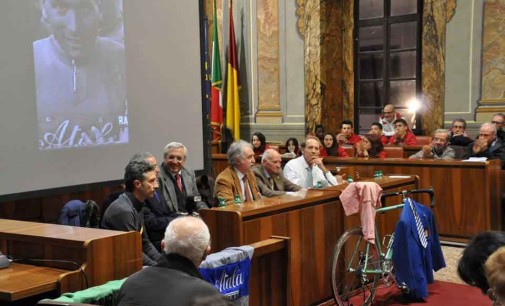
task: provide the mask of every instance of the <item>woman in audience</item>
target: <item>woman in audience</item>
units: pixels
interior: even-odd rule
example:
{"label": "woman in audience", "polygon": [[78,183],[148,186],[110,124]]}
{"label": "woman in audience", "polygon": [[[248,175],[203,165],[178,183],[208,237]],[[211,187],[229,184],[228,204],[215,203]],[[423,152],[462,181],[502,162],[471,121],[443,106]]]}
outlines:
{"label": "woman in audience", "polygon": [[300,151],[299,144],[297,139],[292,137],[292,138],[287,139],[285,146],[286,148],[286,152],[281,156],[284,157],[289,157],[294,158],[300,156]]}
{"label": "woman in audience", "polygon": [[358,142],[355,146],[356,152],[356,157],[362,157],[381,158],[385,158],[386,156],[383,145],[380,138],[376,135],[372,134],[368,134],[362,137],[362,141]]}
{"label": "woman in audience", "polygon": [[489,285],[489,288],[487,292],[488,295],[493,302],[493,305],[505,305],[505,247],[501,247],[496,251],[486,260],[485,265],[485,269],[487,281]]}
{"label": "woman in audience", "polygon": [[324,136],[323,140],[323,144],[321,147],[320,153],[320,157],[332,156],[341,157],[350,157],[347,153],[344,148],[343,148],[338,144],[334,135],[330,133],[326,133]]}
{"label": "woman in audience", "polygon": [[252,139],[251,143],[252,143],[255,156],[259,156],[263,154],[266,149],[269,149],[269,147],[266,143],[266,139],[264,135],[260,132],[256,132],[252,134]]}

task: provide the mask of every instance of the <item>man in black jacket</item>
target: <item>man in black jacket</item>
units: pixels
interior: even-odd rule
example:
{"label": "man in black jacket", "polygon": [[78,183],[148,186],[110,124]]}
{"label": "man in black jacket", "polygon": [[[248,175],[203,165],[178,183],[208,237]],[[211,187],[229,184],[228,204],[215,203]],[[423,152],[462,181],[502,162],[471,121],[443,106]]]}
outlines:
{"label": "man in black jacket", "polygon": [[144,160],[132,159],[126,167],[124,176],[125,192],[120,195],[107,209],[104,214],[102,222],[102,228],[106,229],[122,231],[137,231],[141,233],[142,237],[142,249],[143,265],[148,266],[156,264],[162,257],[149,240],[145,230],[143,230],[143,220],[141,211],[145,200],[153,197],[155,189],[158,187],[158,183],[155,168]]}
{"label": "man in black jacket", "polygon": [[121,287],[119,295],[119,305],[182,305],[190,305],[196,299],[211,296],[220,296],[219,290],[211,284],[204,281],[197,268],[210,252],[210,236],[209,229],[201,219],[190,216],[176,218],[168,225],[163,242],[164,259],[154,266],[146,268],[130,276]]}

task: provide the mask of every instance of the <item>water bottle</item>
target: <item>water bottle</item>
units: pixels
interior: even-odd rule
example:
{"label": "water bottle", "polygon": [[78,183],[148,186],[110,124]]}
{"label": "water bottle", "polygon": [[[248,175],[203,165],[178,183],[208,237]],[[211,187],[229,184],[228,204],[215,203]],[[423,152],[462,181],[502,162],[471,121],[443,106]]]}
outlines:
{"label": "water bottle", "polygon": [[226,206],[225,199],[221,197],[218,198],[219,204],[218,202],[218,207],[222,207]]}
{"label": "water bottle", "polygon": [[348,183],[352,183],[353,181],[353,180],[352,176],[349,176],[347,180]]}
{"label": "water bottle", "polygon": [[234,200],[234,204],[238,205],[242,204],[242,202],[239,194],[236,194]]}

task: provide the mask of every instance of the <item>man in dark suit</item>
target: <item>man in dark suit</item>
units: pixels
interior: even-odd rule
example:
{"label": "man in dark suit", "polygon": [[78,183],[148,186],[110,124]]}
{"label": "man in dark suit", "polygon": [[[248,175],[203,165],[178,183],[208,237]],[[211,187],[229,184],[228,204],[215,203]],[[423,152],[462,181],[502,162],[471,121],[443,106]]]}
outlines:
{"label": "man in dark suit", "polygon": [[186,159],[187,149],[183,144],[177,142],[173,142],[166,145],[163,152],[164,160],[158,175],[159,189],[155,192],[154,196],[146,201],[146,206],[144,210],[144,220],[147,230],[150,239],[158,249],[166,228],[171,221],[180,216],[194,213],[203,208],[209,208],[206,204],[200,200],[200,196],[196,185],[195,172],[184,167]]}
{"label": "man in dark suit", "polygon": [[220,295],[218,289],[211,284],[204,281],[197,268],[210,252],[210,236],[209,229],[201,219],[194,217],[189,216],[179,218],[171,222],[166,230],[163,242],[164,258],[157,265],[142,270],[130,276],[122,285],[119,295],[119,305],[192,305],[193,299]]}
{"label": "man in dark suit", "polygon": [[285,178],[284,177],[281,170],[281,156],[275,149],[267,149],[262,156],[262,164],[254,167],[253,171],[256,177],[257,184],[261,194],[267,197],[271,197],[284,194],[288,191],[298,191],[302,189],[302,187],[293,183]]}

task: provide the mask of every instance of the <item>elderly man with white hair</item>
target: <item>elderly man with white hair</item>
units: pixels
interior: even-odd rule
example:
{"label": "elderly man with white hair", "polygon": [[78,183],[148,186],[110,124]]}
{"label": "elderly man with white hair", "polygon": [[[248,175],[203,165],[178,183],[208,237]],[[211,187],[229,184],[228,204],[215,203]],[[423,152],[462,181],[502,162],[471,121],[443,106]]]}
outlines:
{"label": "elderly man with white hair", "polygon": [[291,191],[298,191],[302,189],[302,187],[291,182],[283,176],[281,165],[281,157],[280,153],[273,149],[267,149],[262,156],[262,165],[254,166],[253,171],[256,177],[258,187],[262,195],[267,197],[271,197],[284,194]]}
{"label": "elderly man with white hair", "polygon": [[505,142],[501,139],[497,137],[497,129],[495,124],[491,123],[482,123],[479,133],[479,137],[468,147],[468,153],[470,157],[485,157],[488,159],[500,159],[502,163],[502,169],[505,169]]}
{"label": "elderly man with white hair", "polygon": [[255,158],[253,148],[251,144],[240,139],[238,142],[233,142],[228,149],[227,154],[229,166],[217,176],[215,184],[215,197],[223,199],[227,205],[234,204],[236,199],[241,203],[254,201],[260,199],[261,196],[259,192],[256,179],[252,169],[255,163]]}
{"label": "elderly man with white hair", "polygon": [[218,289],[204,280],[197,269],[211,250],[209,229],[200,218],[189,216],[174,219],[167,227],[162,245],[164,253],[164,257],[157,265],[143,269],[129,277],[122,286],[119,295],[119,305],[190,305],[195,298],[221,295]]}

